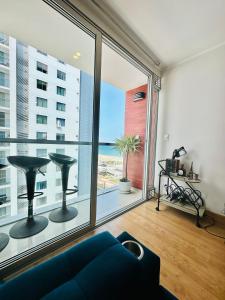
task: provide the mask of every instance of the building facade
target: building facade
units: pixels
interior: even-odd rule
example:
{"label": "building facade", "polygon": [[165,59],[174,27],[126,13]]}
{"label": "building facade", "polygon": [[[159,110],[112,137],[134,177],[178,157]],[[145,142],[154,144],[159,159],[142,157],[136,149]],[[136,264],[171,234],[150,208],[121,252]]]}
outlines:
{"label": "building facade", "polygon": [[[0,36],[0,132],[1,138],[9,137],[14,138],[43,140],[72,141],[79,141],[79,114],[80,92],[80,70],[57,59],[29,45],[25,45],[14,39],[2,34]],[[26,215],[27,207],[27,199],[17,199],[18,195],[26,192],[25,174],[9,166],[0,171],[0,200],[2,204],[0,206],[0,224],[5,222],[4,219],[18,218]],[[0,143],[0,155],[1,163],[8,164],[6,157],[9,155],[23,155],[43,157],[48,157],[48,153],[55,152],[68,155],[77,158],[77,163],[71,168],[68,186],[72,188],[78,183],[78,146],[72,145],[48,144],[40,144],[36,143],[30,144],[12,144]],[[41,170],[43,174],[37,174],[35,191],[43,192],[44,195],[34,198],[34,209],[43,211],[49,210],[62,201],[61,182],[61,172],[53,163],[49,163],[45,169]],[[72,194],[68,199],[73,198],[77,196]]]}

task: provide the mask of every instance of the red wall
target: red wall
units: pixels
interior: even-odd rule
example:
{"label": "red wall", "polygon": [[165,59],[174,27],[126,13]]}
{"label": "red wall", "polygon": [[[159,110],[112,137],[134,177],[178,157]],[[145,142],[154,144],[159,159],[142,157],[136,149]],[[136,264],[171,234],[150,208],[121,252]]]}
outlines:
{"label": "red wall", "polygon": [[[134,89],[130,90],[126,92],[125,116],[125,135],[139,135],[141,138],[141,148],[138,153],[130,154],[128,164],[128,179],[131,180],[132,186],[137,188],[142,189],[142,185],[144,166],[144,144],[146,124],[146,115],[147,105],[146,101],[147,91],[147,83],[146,85],[140,86]],[[133,101],[134,94],[138,92],[145,92],[146,94],[145,98],[137,101]]]}

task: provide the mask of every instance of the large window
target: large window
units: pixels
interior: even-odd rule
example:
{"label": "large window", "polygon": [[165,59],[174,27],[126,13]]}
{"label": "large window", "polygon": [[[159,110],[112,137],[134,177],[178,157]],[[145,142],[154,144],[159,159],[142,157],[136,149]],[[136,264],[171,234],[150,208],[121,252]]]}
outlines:
{"label": "large window", "polygon": [[48,66],[45,64],[38,61],[37,62],[37,70],[43,73],[47,74],[48,72]]}
{"label": "large window", "polygon": [[47,82],[37,79],[37,88],[42,90],[47,91]]}
{"label": "large window", "polygon": [[65,134],[57,133],[56,134],[56,140],[59,141],[64,141],[65,139]]}
{"label": "large window", "polygon": [[58,86],[57,87],[57,94],[63,96],[67,95],[66,94],[66,89],[62,87]]}
{"label": "large window", "polygon": [[49,117],[42,115],[38,115],[37,114],[36,119],[37,124],[47,124],[47,118]]}
{"label": "large window", "polygon": [[[102,73],[107,75],[110,80],[101,82],[100,124],[99,133],[99,141],[103,144],[99,148],[98,185],[98,194],[97,219],[100,220],[118,211],[145,199],[144,191],[145,181],[144,169],[145,151],[146,114],[148,106],[148,99],[147,95],[148,85],[148,77],[126,59],[125,53],[118,53],[103,42],[102,55]],[[133,101],[137,92],[142,92],[144,96],[138,101]],[[120,72],[115,72],[115,68],[108,66],[113,66],[116,64]],[[126,153],[127,149],[130,149],[129,158]],[[110,204],[104,205],[108,198]],[[113,104],[113,113],[112,110],[112,102]]]}
{"label": "large window", "polygon": [[36,138],[42,140],[44,139],[45,141],[47,138],[47,132],[37,132],[36,134]]}
{"label": "large window", "polygon": [[65,111],[66,109],[66,105],[63,103],[57,102],[56,105],[56,109],[60,111]]}
{"label": "large window", "polygon": [[36,189],[38,190],[42,190],[47,188],[47,181],[39,181],[41,182],[37,182],[36,185]]}
{"label": "large window", "polygon": [[0,65],[9,66],[9,59],[8,54],[2,51],[0,51]]}
{"label": "large window", "polygon": [[36,100],[36,104],[37,106],[47,108],[48,101],[47,100],[47,99],[39,97],[37,97]]}
{"label": "large window", "polygon": [[62,71],[58,70],[57,71],[57,78],[65,81],[66,79],[66,73]]}
{"label": "large window", "polygon": [[58,128],[65,127],[65,119],[63,118],[56,118],[56,125]]}
{"label": "large window", "polygon": [[0,71],[0,86],[9,87],[9,78],[8,74],[7,74],[4,72]]}
{"label": "large window", "polygon": [[[71,9],[67,19],[67,1],[63,1],[63,14],[61,14],[61,5],[48,6],[51,1],[29,1],[21,0],[19,5],[11,5],[9,10],[0,10],[1,21],[14,19],[10,26],[10,34],[0,39],[0,51],[7,52],[10,59],[9,69],[0,65],[0,160],[8,166],[2,170],[2,181],[7,183],[0,185],[0,195],[5,202],[0,207],[0,232],[10,233],[10,229],[18,222],[26,220],[29,201],[18,196],[28,193],[26,177],[23,171],[7,161],[8,156],[27,156],[32,157],[50,159],[45,167],[35,168],[37,172],[34,185],[35,195],[33,202],[34,218],[40,215],[48,220],[55,209],[61,209],[64,196],[62,192],[62,166],[55,160],[50,158],[54,154],[66,155],[60,158],[70,165],[67,186],[69,190],[66,196],[67,209],[76,212],[70,221],[60,222],[49,221],[43,232],[20,239],[12,238],[6,249],[1,252],[0,264],[7,268],[22,256],[25,260],[29,255],[45,249],[73,234],[75,236],[93,228],[96,223],[131,206],[144,199],[143,188],[144,177],[142,173],[145,162],[144,151],[145,147],[144,124],[138,127],[138,121],[146,119],[142,112],[147,112],[147,106],[143,105],[142,109],[137,108],[141,103],[147,105],[147,97],[137,102],[133,102],[134,90],[142,85],[146,88],[146,78],[143,73],[126,60],[126,55],[120,54],[102,42],[102,34],[86,21],[79,27],[82,17],[76,23],[76,13]],[[128,178],[131,183],[131,193],[124,194],[120,193],[119,185],[125,166],[125,161],[115,148],[115,140],[124,135],[139,135],[142,141],[140,154],[130,154],[128,165]],[[40,15],[42,22],[32,22]],[[99,113],[99,99],[100,101],[100,126],[98,122]],[[77,186],[79,191],[70,194]],[[25,166],[35,162],[31,159]],[[6,24],[2,24],[2,28],[8,28]],[[55,28],[60,28],[56,35]],[[102,68],[101,65],[101,48],[102,50]]]}

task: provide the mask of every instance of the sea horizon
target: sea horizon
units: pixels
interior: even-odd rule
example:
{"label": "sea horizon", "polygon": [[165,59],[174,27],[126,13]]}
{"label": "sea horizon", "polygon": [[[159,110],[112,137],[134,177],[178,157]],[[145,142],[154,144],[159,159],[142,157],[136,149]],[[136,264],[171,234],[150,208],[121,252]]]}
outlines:
{"label": "sea horizon", "polygon": [[114,146],[110,146],[100,145],[98,151],[99,149],[99,154],[102,155],[110,156],[121,157],[121,156],[120,152],[116,149],[115,148]]}

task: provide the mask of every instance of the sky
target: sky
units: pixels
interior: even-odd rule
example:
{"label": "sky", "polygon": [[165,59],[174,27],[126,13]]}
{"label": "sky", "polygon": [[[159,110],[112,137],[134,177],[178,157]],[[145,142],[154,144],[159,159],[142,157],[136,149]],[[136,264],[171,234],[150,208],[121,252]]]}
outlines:
{"label": "sky", "polygon": [[99,138],[99,142],[115,142],[115,139],[124,136],[124,127],[125,105],[125,91],[119,89],[108,83],[102,81],[101,84],[100,121]]}

